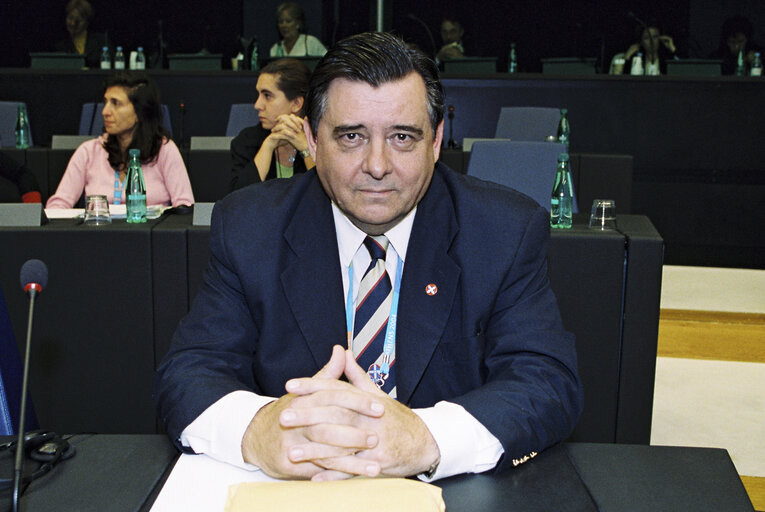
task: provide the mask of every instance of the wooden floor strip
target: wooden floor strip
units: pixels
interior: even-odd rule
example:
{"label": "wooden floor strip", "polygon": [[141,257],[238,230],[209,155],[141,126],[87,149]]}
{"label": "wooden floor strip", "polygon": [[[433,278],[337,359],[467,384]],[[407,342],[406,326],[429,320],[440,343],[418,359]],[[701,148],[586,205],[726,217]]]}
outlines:
{"label": "wooden floor strip", "polygon": [[765,315],[761,314],[668,310],[662,309],[660,316],[658,348],[658,356],[698,359],[765,363]]}
{"label": "wooden floor strip", "polygon": [[754,477],[742,476],[740,477],[749,496],[755,510],[765,512],[765,477]]}

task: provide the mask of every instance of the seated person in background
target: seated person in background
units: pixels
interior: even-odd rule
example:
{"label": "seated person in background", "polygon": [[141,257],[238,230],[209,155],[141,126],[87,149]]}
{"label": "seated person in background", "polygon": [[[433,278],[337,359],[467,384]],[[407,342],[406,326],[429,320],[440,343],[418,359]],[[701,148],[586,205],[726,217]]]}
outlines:
{"label": "seated person in background", "polygon": [[547,273],[549,213],[527,197],[508,188],[456,173],[437,162],[443,137],[444,94],[434,62],[389,33],[364,33],[345,39],[329,50],[313,73],[306,103],[306,134],[316,169],[289,180],[276,180],[234,192],[215,205],[210,234],[211,255],[204,279],[188,315],[181,321],[155,379],[154,393],[160,417],[176,446],[279,478],[341,479],[356,475],[411,476],[433,479],[460,473],[509,469],[569,436],[583,407],[573,336],[564,331]]}
{"label": "seated person in background", "polygon": [[294,59],[279,59],[268,64],[260,72],[256,86],[258,97],[253,107],[258,111],[261,124],[243,129],[231,142],[232,170],[231,190],[275,178],[290,177],[295,174],[301,174],[314,166],[308,150],[308,146],[303,127],[303,120],[305,109],[304,98],[307,93],[310,76],[310,70],[301,62]]}
{"label": "seated person in background", "polygon": [[743,50],[744,63],[748,70],[754,58],[754,53],[762,50],[759,46],[755,44],[752,39],[753,31],[751,22],[746,18],[742,16],[737,16],[726,19],[722,27],[722,33],[719,48],[709,56],[709,58],[722,59],[722,75],[731,75],[735,73],[739,51]]}
{"label": "seated person in background", "polygon": [[436,58],[436,62],[457,58],[461,58],[465,56],[465,51],[462,42],[462,38],[464,34],[464,30],[459,20],[453,16],[446,16],[441,20],[440,31],[443,45],[437,53]]}
{"label": "seated person in background", "polygon": [[91,32],[88,29],[94,14],[91,4],[86,0],[70,0],[65,7],[66,17],[66,27],[70,37],[56,44],[55,49],[59,52],[80,54],[85,56],[86,67],[95,68],[100,67],[100,58],[102,47],[108,45],[105,35]]}
{"label": "seated person in background", "polygon": [[12,182],[17,186],[23,203],[41,203],[41,199],[40,188],[34,174],[22,164],[19,163],[5,153],[0,151],[0,176]]}
{"label": "seated person in background", "polygon": [[644,71],[643,75],[660,75],[666,73],[666,60],[675,58],[676,47],[671,36],[662,34],[656,23],[648,23],[647,27],[640,25],[637,26],[635,31],[637,42],[631,45],[624,54],[624,59],[623,74],[630,74],[632,66],[632,59],[638,52],[642,52],[643,56],[642,62]]}
{"label": "seated person in background", "polygon": [[303,10],[299,5],[293,2],[284,2],[277,7],[277,24],[282,40],[273,45],[270,50],[270,57],[282,57],[323,56],[327,51],[323,44],[314,36],[307,34],[307,27]]}
{"label": "seated person in background", "polygon": [[179,150],[162,125],[162,113],[158,87],[146,75],[127,72],[118,72],[105,79],[103,116],[105,133],[99,137],[82,143],[75,151],[54,195],[47,202],[46,208],[72,208],[83,195],[106,195],[110,204],[122,204],[126,202],[125,183],[128,160],[128,150],[136,148],[141,151],[141,162],[147,194],[147,205],[192,205],[194,200],[189,178]]}

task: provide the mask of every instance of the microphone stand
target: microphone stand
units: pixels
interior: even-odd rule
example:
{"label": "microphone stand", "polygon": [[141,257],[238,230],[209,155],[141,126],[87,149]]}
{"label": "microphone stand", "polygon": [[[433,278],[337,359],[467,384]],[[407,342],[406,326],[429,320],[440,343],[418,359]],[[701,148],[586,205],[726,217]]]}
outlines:
{"label": "microphone stand", "polygon": [[449,130],[449,139],[447,143],[447,147],[451,149],[456,149],[457,145],[453,138],[453,128],[454,110],[455,110],[453,105],[449,105],[448,108]]}
{"label": "microphone stand", "polygon": [[29,291],[30,297],[30,302],[25,349],[25,353],[23,373],[21,402],[15,455],[12,506],[13,512],[20,512],[21,484],[23,479],[24,441],[28,380],[31,346],[31,336],[35,297],[37,293],[36,285],[32,284]]}

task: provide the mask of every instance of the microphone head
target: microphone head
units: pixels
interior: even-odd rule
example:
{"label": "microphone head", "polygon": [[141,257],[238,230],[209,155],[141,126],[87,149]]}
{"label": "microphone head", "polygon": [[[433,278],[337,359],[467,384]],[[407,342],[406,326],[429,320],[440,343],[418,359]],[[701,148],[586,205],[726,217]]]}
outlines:
{"label": "microphone head", "polygon": [[34,289],[39,292],[47,286],[48,274],[48,269],[45,263],[38,259],[30,259],[23,264],[20,273],[20,283],[25,292]]}

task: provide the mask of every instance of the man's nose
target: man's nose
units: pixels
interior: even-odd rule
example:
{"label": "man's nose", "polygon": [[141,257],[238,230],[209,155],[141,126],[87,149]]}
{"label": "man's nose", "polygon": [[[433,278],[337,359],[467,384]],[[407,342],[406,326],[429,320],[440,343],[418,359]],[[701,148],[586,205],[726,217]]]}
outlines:
{"label": "man's nose", "polygon": [[390,162],[388,154],[389,148],[384,140],[371,139],[368,145],[367,152],[362,170],[377,179],[381,179],[390,172]]}

